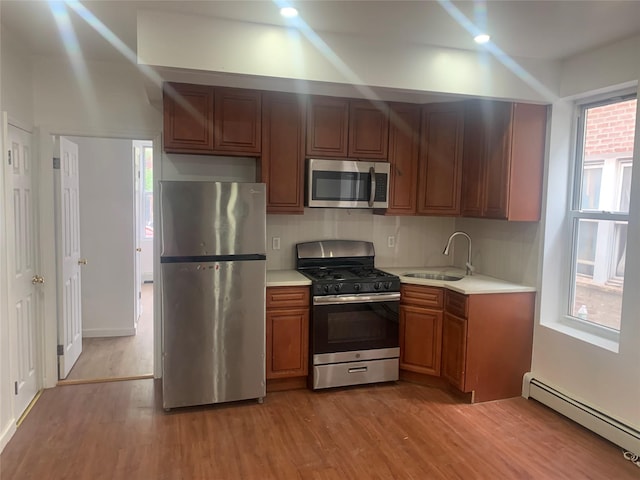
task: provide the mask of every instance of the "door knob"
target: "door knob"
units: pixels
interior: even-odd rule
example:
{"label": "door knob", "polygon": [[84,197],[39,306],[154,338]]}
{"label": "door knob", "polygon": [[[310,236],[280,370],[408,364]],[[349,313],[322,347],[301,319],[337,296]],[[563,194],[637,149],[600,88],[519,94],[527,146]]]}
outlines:
{"label": "door knob", "polygon": [[87,259],[79,259],[78,261],[78,265],[87,265]]}
{"label": "door knob", "polygon": [[141,252],[142,250],[143,249],[139,247],[137,248],[136,249],[137,252]]}
{"label": "door knob", "polygon": [[32,279],[31,283],[35,285],[36,284],[44,284],[44,279],[43,277],[38,275],[34,275]]}

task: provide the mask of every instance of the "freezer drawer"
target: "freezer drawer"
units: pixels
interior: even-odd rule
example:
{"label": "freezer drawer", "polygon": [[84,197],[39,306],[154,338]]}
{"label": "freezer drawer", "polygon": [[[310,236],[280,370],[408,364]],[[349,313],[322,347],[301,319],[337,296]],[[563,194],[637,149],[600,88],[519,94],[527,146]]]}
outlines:
{"label": "freezer drawer", "polygon": [[162,285],[163,383],[163,408],[197,405],[265,397],[265,386],[265,301],[266,263],[263,259],[254,261],[190,263],[165,263],[161,265]]}

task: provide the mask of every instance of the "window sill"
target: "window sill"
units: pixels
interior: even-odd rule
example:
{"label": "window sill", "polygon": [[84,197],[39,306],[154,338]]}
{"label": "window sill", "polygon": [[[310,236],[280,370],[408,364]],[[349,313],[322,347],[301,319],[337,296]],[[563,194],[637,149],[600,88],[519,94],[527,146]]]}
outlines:
{"label": "window sill", "polygon": [[619,353],[619,332],[582,321],[573,317],[565,316],[556,321],[550,322],[543,322],[542,325],[549,328],[595,346],[615,353]]}

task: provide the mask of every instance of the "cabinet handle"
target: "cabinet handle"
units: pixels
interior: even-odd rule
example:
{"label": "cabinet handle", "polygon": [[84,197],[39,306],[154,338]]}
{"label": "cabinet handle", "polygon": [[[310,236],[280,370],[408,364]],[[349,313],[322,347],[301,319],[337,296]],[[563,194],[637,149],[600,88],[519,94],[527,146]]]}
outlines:
{"label": "cabinet handle", "polygon": [[356,367],[350,368],[348,369],[348,373],[356,373],[365,372],[367,371],[367,367],[365,366],[361,367]]}
{"label": "cabinet handle", "polygon": [[369,207],[372,207],[374,203],[375,197],[376,184],[375,173],[375,169],[374,167],[370,167],[369,171],[371,179],[371,188],[369,201],[368,203]]}

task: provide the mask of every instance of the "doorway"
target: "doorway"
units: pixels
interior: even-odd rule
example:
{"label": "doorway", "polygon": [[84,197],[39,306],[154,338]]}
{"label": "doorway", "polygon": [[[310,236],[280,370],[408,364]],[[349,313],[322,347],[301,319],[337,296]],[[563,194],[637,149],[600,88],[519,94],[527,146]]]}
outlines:
{"label": "doorway", "polygon": [[106,138],[65,136],[78,146],[80,187],[79,192],[79,216],[81,255],[86,262],[83,266],[81,281],[82,353],[66,377],[59,384],[93,382],[152,377],[154,356],[153,303],[153,146],[151,141]]}

